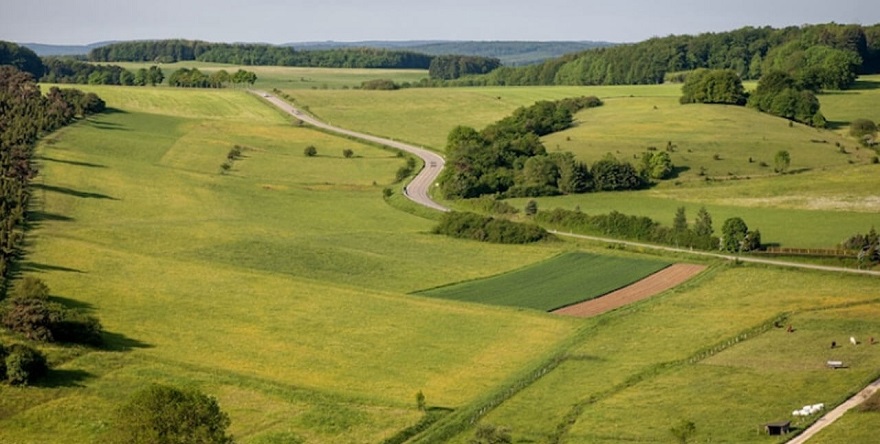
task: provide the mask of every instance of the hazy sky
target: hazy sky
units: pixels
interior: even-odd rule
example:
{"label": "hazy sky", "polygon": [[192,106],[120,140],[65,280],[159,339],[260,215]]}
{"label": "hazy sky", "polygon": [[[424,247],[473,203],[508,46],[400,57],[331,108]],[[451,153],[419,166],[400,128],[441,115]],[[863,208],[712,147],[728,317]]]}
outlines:
{"label": "hazy sky", "polygon": [[0,0],[0,40],[57,44],[83,44],[109,40],[183,38],[222,42],[254,42],[281,43],[301,41],[418,40],[589,40],[619,42],[633,42],[656,36],[730,30],[748,25],[777,27],[827,22],[869,24],[880,23],[880,7],[877,0],[634,0],[598,1],[576,0],[434,0],[425,3],[414,0],[154,0],[141,1],[107,0]]}

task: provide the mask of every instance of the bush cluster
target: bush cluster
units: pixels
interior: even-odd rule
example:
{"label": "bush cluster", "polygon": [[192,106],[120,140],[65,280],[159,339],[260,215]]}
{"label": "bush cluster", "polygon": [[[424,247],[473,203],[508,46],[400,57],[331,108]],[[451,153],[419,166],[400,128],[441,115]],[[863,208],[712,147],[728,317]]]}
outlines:
{"label": "bush cluster", "polygon": [[0,343],[0,381],[4,381],[11,385],[26,385],[33,382],[47,373],[48,369],[47,363],[45,357],[37,350],[22,344],[14,344],[8,347],[4,346]]}
{"label": "bush cluster", "polygon": [[482,216],[474,213],[464,212],[448,212],[443,215],[438,225],[432,231],[437,234],[442,234],[453,237],[494,243],[511,244],[525,244],[547,239],[551,236],[547,231],[537,225],[513,222],[508,220]]}
{"label": "bush cluster", "polygon": [[102,328],[98,319],[79,310],[67,308],[60,304],[49,300],[48,287],[40,280],[29,276],[17,281],[9,296],[0,307],[0,323],[4,328],[22,335],[30,340],[46,342],[77,343],[91,345],[102,345]]}

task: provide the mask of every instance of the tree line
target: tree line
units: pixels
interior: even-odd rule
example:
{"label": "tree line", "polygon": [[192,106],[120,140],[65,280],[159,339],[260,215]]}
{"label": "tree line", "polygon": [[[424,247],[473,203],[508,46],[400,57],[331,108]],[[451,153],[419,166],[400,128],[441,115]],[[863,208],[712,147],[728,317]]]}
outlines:
{"label": "tree line", "polygon": [[432,56],[406,51],[397,51],[367,48],[347,48],[328,50],[306,51],[298,51],[291,47],[260,44],[234,44],[184,40],[158,40],[156,41],[136,41],[116,43],[91,50],[87,58],[93,62],[119,62],[123,61],[169,63],[194,60],[208,62],[260,66],[296,66],[350,68],[377,68],[428,69]]}
{"label": "tree line", "polygon": [[121,42],[93,49],[87,57],[91,62],[145,62],[168,63],[193,60],[207,62],[254,66],[300,66],[305,67],[427,69],[432,79],[454,79],[464,75],[488,73],[501,65],[499,59],[477,56],[445,55],[435,56],[409,51],[369,48],[344,48],[313,50],[296,50],[292,47],[260,44],[235,44],[182,40]]}
{"label": "tree line", "polygon": [[680,99],[681,104],[698,103],[740,105],[746,105],[759,111],[771,114],[819,128],[824,128],[827,122],[820,110],[820,102],[812,90],[810,84],[806,84],[785,71],[771,71],[763,75],[759,81],[756,90],[750,94],[745,92],[740,78],[733,70],[725,69],[717,70],[699,69],[687,74]]}
{"label": "tree line", "polygon": [[700,208],[693,223],[688,223],[685,207],[680,207],[676,211],[671,228],[645,216],[626,215],[613,210],[610,214],[589,215],[578,210],[569,210],[558,208],[549,211],[539,212],[535,215],[535,221],[554,228],[574,232],[598,235],[630,240],[646,242],[703,250],[718,250],[733,253],[741,253],[763,249],[760,230],[750,230],[744,220],[738,217],[733,217],[725,220],[720,231],[720,236],[715,236],[712,217],[704,207]]}
{"label": "tree line", "polygon": [[[20,258],[26,229],[29,222],[28,207],[31,195],[30,183],[38,172],[33,160],[35,146],[39,137],[70,123],[76,119],[103,111],[106,105],[97,95],[73,89],[51,88],[44,96],[31,74],[11,65],[2,65],[0,69],[0,301],[0,326],[33,341],[53,341],[95,344],[101,341],[101,326],[96,319],[77,310],[69,309],[49,300],[48,288],[39,279],[21,278],[10,293],[9,284],[16,261]],[[0,380],[13,384],[27,384],[47,372],[46,360],[38,350],[24,344],[0,345]]]}
{"label": "tree line", "polygon": [[666,179],[674,170],[668,152],[644,152],[638,167],[609,155],[589,167],[568,152],[548,153],[539,137],[571,127],[574,114],[579,110],[603,105],[597,97],[581,97],[555,101],[540,101],[529,107],[521,107],[511,115],[480,131],[464,126],[455,127],[446,138],[447,166],[438,178],[439,188],[445,198],[473,198],[485,195],[498,195],[504,197],[523,197],[634,189],[642,188],[652,179]]}
{"label": "tree line", "polygon": [[97,95],[73,89],[52,88],[44,96],[32,76],[12,66],[0,66],[0,146],[0,293],[5,289],[12,262],[19,256],[27,218],[26,214],[30,196],[29,183],[38,173],[32,161],[34,147],[38,137],[70,123],[76,118],[103,111],[106,105]]}
{"label": "tree line", "polygon": [[832,23],[775,29],[770,27],[746,27],[730,32],[672,36],[650,39],[639,43],[587,50],[525,67],[502,67],[486,75],[464,79],[458,83],[469,85],[589,85],[654,84],[663,83],[668,74],[705,68],[714,69],[731,69],[742,79],[759,79],[765,72],[781,70],[827,89],[840,89],[849,85],[856,75],[880,72],[880,24],[871,26],[841,25]]}
{"label": "tree line", "polygon": [[257,79],[257,75],[253,72],[247,71],[240,69],[236,72],[232,74],[222,69],[209,74],[202,72],[196,68],[180,68],[171,74],[168,78],[168,85],[175,87],[200,88],[222,88],[231,84],[235,86],[246,84],[253,85]]}

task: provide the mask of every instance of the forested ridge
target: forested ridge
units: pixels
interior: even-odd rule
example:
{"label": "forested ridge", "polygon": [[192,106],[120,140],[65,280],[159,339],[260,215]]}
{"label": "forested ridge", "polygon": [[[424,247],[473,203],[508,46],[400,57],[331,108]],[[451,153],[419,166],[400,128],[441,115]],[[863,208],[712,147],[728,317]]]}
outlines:
{"label": "forested ridge", "polygon": [[744,79],[759,79],[763,73],[778,70],[797,75],[813,75],[840,65],[846,66],[853,75],[880,72],[880,24],[868,26],[836,24],[835,23],[776,29],[769,27],[746,27],[729,32],[657,37],[638,43],[588,50],[545,61],[544,63],[520,68],[502,67],[486,75],[458,80],[461,85],[590,85],[653,84],[662,83],[672,74],[701,68],[718,69],[731,69]]}
{"label": "forested ridge", "polygon": [[187,40],[158,40],[156,41],[136,41],[116,43],[91,50],[87,58],[93,62],[150,62],[171,63],[181,61],[196,61],[261,66],[302,66],[315,67],[428,69],[433,56],[407,51],[398,51],[369,48],[348,48],[328,50],[298,51],[291,47],[278,46],[263,44],[239,44],[217,43]]}

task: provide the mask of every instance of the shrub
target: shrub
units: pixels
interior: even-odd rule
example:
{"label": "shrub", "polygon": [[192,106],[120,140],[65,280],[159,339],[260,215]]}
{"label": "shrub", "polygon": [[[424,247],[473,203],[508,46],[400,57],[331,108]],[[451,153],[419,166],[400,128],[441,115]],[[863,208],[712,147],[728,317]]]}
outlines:
{"label": "shrub", "polygon": [[48,369],[45,357],[37,350],[21,344],[14,344],[7,350],[5,360],[5,367],[6,379],[9,384],[16,385],[26,385],[45,375]]}
{"label": "shrub", "polygon": [[226,430],[230,423],[228,415],[220,410],[217,400],[194,389],[179,389],[168,386],[155,384],[135,393],[126,405],[121,408],[117,415],[115,435],[115,442],[132,444],[197,443],[228,444],[234,443],[232,437],[226,434]]}
{"label": "shrub", "polygon": [[307,157],[313,157],[317,155],[317,148],[312,145],[308,145],[304,150],[304,155]]}
{"label": "shrub", "polygon": [[26,276],[21,279],[16,281],[10,293],[11,297],[15,299],[27,299],[29,298],[47,300],[49,295],[49,288],[41,279],[30,276]]}
{"label": "shrub", "polygon": [[354,151],[350,149],[344,149],[342,153],[343,153],[343,157],[348,158],[352,158],[354,155]]}
{"label": "shrub", "polygon": [[877,125],[873,121],[866,119],[860,118],[852,121],[850,125],[850,135],[856,138],[861,138],[875,134],[878,130]]}
{"label": "shrub", "polygon": [[524,211],[525,215],[530,216],[534,216],[538,211],[538,206],[537,202],[533,200],[529,200],[526,205]]}
{"label": "shrub", "polygon": [[474,213],[462,212],[449,212],[443,214],[439,223],[432,231],[437,234],[442,234],[453,237],[487,242],[509,244],[522,244],[536,242],[551,237],[543,228],[533,224],[518,223],[507,220],[481,216]]}
{"label": "shrub", "polygon": [[5,304],[1,319],[3,326],[12,331],[23,335],[30,340],[49,342],[54,341],[51,326],[61,320],[61,310],[59,305],[42,299],[26,298],[28,299],[12,299]]}
{"label": "shrub", "polygon": [[364,81],[361,85],[361,89],[368,90],[396,90],[401,87],[392,80],[388,79],[376,79],[374,80]]}

